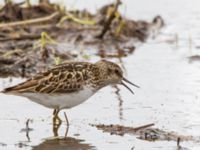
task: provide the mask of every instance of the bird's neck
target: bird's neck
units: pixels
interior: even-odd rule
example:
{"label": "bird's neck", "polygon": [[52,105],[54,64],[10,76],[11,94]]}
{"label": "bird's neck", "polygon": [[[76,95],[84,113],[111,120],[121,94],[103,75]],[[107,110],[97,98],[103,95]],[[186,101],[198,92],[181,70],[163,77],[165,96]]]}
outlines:
{"label": "bird's neck", "polygon": [[109,85],[107,75],[107,68],[103,66],[100,66],[99,68],[99,72],[98,76],[99,78],[99,82],[100,88],[102,88],[108,85]]}

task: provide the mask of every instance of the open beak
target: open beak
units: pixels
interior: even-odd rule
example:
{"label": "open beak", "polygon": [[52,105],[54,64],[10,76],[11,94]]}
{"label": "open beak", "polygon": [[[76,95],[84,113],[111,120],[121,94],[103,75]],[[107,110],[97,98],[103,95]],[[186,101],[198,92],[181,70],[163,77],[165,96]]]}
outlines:
{"label": "open beak", "polygon": [[121,83],[120,84],[127,88],[133,95],[135,93],[123,82],[124,81],[132,85],[138,88],[140,88],[138,85],[134,84],[125,78],[123,76],[123,80],[122,78],[123,81],[121,81]]}

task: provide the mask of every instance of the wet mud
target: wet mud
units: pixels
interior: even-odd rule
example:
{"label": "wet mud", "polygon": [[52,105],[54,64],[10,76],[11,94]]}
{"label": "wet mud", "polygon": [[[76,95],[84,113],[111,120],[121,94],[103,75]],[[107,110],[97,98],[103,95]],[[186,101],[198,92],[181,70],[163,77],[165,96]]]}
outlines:
{"label": "wet mud", "polygon": [[[0,39],[0,76],[5,77],[10,76],[23,77],[27,77],[41,71],[45,70],[51,66],[68,60],[72,60],[80,58],[87,59],[96,54],[97,55],[104,58],[109,57],[125,57],[133,53],[135,49],[134,43],[131,41],[138,41],[145,42],[149,35],[155,32],[164,26],[164,20],[159,16],[155,16],[152,22],[144,21],[136,21],[128,19],[121,15],[117,8],[122,4],[119,0],[111,4],[100,7],[94,15],[87,10],[79,10],[67,11],[60,5],[41,0],[38,5],[33,5],[27,1],[26,2],[16,3],[9,1],[0,9],[0,32],[1,30]],[[155,26],[158,27],[154,29]]]}
{"label": "wet mud", "polygon": [[128,134],[136,136],[138,139],[150,141],[177,141],[178,144],[181,141],[191,141],[196,143],[200,143],[200,137],[198,136],[189,136],[179,135],[178,133],[174,132],[168,132],[157,128],[153,128],[150,126],[154,126],[153,122],[152,124],[149,124],[137,127],[129,127],[118,125],[103,125],[105,124],[99,125],[90,125],[97,128],[98,129],[104,131],[102,132],[107,132],[111,134],[112,135],[118,135],[123,136],[126,134]]}

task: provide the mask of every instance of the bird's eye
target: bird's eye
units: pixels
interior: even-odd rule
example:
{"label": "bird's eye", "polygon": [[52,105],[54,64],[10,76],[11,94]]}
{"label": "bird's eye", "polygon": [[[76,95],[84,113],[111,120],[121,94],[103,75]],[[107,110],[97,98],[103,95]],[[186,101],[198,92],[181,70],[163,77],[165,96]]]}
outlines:
{"label": "bird's eye", "polygon": [[121,75],[120,71],[116,69],[115,72],[117,75],[121,76]]}
{"label": "bird's eye", "polygon": [[116,69],[115,72],[117,75],[121,77],[122,75],[120,71]]}

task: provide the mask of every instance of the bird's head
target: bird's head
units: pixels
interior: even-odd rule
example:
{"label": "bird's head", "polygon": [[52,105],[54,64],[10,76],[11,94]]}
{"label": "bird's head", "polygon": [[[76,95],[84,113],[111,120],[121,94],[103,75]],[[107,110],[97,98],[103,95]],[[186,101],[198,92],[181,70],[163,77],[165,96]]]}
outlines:
{"label": "bird's head", "polygon": [[99,61],[96,64],[99,68],[102,80],[106,87],[106,85],[111,85],[120,84],[124,86],[132,93],[134,92],[123,82],[126,82],[134,86],[139,88],[140,87],[134,84],[128,80],[123,76],[123,72],[119,65],[118,65],[115,63],[109,61],[103,60]]}

